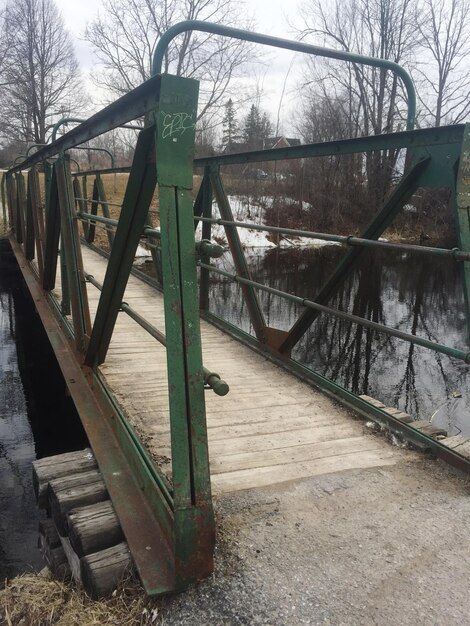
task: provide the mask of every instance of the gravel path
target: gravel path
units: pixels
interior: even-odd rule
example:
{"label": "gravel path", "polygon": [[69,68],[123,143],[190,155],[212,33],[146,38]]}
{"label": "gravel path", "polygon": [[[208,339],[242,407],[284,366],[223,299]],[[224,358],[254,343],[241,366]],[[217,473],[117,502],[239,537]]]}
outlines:
{"label": "gravel path", "polygon": [[439,462],[404,449],[402,461],[392,466],[330,474],[269,488],[252,490],[217,498],[216,505],[219,532],[215,575],[184,594],[164,600],[159,611],[159,622],[168,626],[219,626],[268,624],[272,626],[328,624],[335,625],[470,625],[470,483],[468,478]]}

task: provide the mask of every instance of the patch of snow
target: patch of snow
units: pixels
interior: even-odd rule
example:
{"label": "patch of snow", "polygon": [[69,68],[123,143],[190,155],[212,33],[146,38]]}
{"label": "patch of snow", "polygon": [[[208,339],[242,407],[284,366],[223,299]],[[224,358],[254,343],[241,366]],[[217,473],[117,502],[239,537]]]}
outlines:
{"label": "patch of snow", "polygon": [[[265,209],[273,206],[274,198],[269,196],[260,197],[256,201],[244,196],[229,195],[228,198],[235,221],[258,225],[263,225]],[[246,248],[273,248],[278,246],[271,239],[275,238],[274,234],[264,231],[239,227],[238,232],[242,246]],[[328,245],[340,245],[339,243],[306,237],[299,237],[280,235],[279,247],[283,248],[298,247],[320,247]],[[227,241],[224,226],[215,224],[212,228],[211,238],[222,245],[227,245]],[[277,198],[278,202],[289,205],[297,205],[298,201],[291,198]],[[221,217],[215,200],[213,206],[213,213],[215,217]],[[309,210],[313,207],[305,201],[302,206],[304,210]]]}
{"label": "patch of snow", "polygon": [[138,258],[151,257],[151,252],[144,247],[139,244],[136,251],[135,258]]}

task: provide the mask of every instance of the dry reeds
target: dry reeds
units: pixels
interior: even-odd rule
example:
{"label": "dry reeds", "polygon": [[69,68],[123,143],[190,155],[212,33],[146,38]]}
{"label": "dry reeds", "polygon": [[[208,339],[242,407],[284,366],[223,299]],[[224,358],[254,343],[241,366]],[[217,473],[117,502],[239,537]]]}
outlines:
{"label": "dry reeds", "polygon": [[4,588],[0,590],[0,626],[90,626],[94,625],[107,626],[146,626],[160,624],[158,604],[148,599],[138,583],[131,579],[124,581],[109,600],[93,601],[83,591],[72,584],[55,581],[41,575],[27,574],[6,581]]}

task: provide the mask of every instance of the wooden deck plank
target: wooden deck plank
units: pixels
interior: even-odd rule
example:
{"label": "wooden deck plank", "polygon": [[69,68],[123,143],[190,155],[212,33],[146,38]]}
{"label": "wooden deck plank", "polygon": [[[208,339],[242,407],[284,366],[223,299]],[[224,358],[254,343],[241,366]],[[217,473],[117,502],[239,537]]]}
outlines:
{"label": "wooden deck plank", "polygon": [[[204,366],[219,373],[230,386],[230,394],[220,398],[208,390],[206,396],[209,447],[214,491],[221,493],[277,483],[335,471],[392,464],[404,452],[393,449],[383,440],[367,433],[361,423],[324,395],[201,319],[201,331]],[[169,470],[170,444],[166,350],[125,314],[119,314],[106,361],[99,369],[145,445],[168,476]],[[127,303],[164,333],[163,295],[134,276],[130,276],[124,298]],[[85,271],[103,283],[107,260],[83,247]],[[91,316],[95,315],[101,293],[91,285],[87,285]]]}

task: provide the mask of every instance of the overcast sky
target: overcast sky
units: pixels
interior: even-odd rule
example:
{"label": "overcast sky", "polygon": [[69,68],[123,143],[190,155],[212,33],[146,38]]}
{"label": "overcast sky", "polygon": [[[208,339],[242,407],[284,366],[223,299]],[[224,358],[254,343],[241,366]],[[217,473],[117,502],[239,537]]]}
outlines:
{"label": "overcast sky", "polygon": [[[87,23],[92,20],[102,6],[102,0],[55,0],[65,22],[67,28],[74,38],[75,50],[83,72],[85,76],[97,61],[90,46],[83,38],[84,31]],[[253,0],[246,4],[254,15],[257,32],[291,39],[295,38],[288,22],[294,20],[299,0]],[[260,74],[264,75],[263,86],[265,92],[261,106],[268,110],[275,123],[285,76],[288,71],[294,57],[294,53],[273,51],[273,49],[265,49],[267,53],[266,62],[266,69],[261,69]],[[289,93],[294,87],[288,83],[285,96],[282,102],[284,111],[289,107],[290,98]],[[294,78],[291,70],[288,76]]]}

